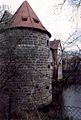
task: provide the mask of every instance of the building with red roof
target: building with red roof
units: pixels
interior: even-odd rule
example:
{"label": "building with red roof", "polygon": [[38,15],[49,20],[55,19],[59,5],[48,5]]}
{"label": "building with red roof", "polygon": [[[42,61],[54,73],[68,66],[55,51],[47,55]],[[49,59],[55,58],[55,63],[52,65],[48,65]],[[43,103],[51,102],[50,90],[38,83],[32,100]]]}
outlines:
{"label": "building with red roof", "polygon": [[18,27],[33,28],[39,30],[40,30],[46,33],[51,37],[51,35],[46,29],[41,22],[31,7],[27,1],[24,1],[21,6],[20,6],[16,12],[7,24],[9,28],[13,28],[17,27],[18,29]]}
{"label": "building with red roof", "polygon": [[50,41],[50,44],[49,45],[52,52],[52,54],[53,62],[51,64],[53,68],[53,79],[58,80],[62,79],[62,48],[60,40],[56,40],[56,38],[54,41]]}

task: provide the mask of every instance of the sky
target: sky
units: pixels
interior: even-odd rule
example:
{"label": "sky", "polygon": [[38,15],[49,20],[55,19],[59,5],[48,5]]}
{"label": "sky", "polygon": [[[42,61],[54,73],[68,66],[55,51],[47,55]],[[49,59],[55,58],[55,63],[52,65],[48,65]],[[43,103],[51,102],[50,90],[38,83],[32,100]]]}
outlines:
{"label": "sky", "polygon": [[[63,42],[67,42],[69,36],[70,36],[77,28],[78,32],[77,34],[76,32],[76,37],[78,33],[79,34],[80,34],[81,30],[81,12],[80,14],[81,10],[81,7],[80,7],[77,12],[77,6],[80,0],[66,0],[66,2],[63,6],[62,8],[60,5],[57,5],[63,2],[63,0],[38,0],[40,1],[36,0],[27,0],[39,18],[45,27],[51,34],[52,36],[50,40],[59,39]],[[19,7],[22,3],[25,0],[0,0],[0,5],[5,4],[9,5],[13,14],[14,14]]]}

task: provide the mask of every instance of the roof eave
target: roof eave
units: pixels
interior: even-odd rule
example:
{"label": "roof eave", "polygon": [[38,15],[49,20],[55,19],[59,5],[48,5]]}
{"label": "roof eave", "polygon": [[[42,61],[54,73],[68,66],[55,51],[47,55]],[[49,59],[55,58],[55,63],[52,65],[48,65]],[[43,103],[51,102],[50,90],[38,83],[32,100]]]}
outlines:
{"label": "roof eave", "polygon": [[27,28],[37,30],[47,34],[49,37],[50,39],[51,35],[47,30],[36,28],[32,27],[34,28],[30,27],[19,26],[9,27],[10,26],[6,27],[9,29],[20,28]]}

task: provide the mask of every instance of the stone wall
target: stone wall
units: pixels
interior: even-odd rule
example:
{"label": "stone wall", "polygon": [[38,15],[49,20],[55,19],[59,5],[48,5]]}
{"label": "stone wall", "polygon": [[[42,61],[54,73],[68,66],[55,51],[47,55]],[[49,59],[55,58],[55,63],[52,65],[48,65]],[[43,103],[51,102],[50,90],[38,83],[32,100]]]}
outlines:
{"label": "stone wall", "polygon": [[[49,38],[47,34],[33,29],[22,28],[18,29],[14,28],[15,29],[9,29],[1,34],[0,37],[0,63],[1,61],[0,67],[0,71],[3,67],[4,65],[5,77],[4,82],[1,83],[1,86],[3,90],[9,92],[7,93],[11,96],[12,102],[12,108],[15,109],[15,107],[20,110],[21,109],[25,109],[25,110],[29,109],[33,109],[35,106],[40,107],[50,104],[52,100],[51,86],[50,69],[48,69],[48,65],[49,49],[47,45],[47,41]],[[3,66],[2,64],[3,61]],[[3,79],[3,76],[2,77]]]}

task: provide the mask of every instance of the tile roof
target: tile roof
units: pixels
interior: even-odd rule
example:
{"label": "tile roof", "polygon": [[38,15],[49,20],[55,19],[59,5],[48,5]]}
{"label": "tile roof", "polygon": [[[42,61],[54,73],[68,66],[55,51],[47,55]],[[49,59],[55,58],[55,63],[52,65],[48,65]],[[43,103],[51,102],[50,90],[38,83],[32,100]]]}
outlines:
{"label": "tile roof", "polygon": [[9,28],[18,27],[22,27],[33,28],[41,30],[43,30],[45,33],[46,31],[49,36],[50,38],[51,36],[51,35],[45,28],[42,24],[41,22],[33,10],[30,6],[28,2],[26,1],[25,0],[13,16],[11,20],[8,22],[8,26]]}
{"label": "tile roof", "polygon": [[54,49],[58,49],[59,43],[60,45],[60,40],[56,40],[56,38],[54,41],[50,41],[50,48]]}

